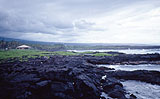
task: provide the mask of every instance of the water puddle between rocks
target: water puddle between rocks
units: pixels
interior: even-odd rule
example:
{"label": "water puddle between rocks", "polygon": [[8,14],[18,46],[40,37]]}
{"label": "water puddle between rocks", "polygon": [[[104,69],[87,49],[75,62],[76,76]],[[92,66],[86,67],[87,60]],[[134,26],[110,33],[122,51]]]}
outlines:
{"label": "water puddle between rocks", "polygon": [[129,94],[134,94],[137,98],[138,99],[160,99],[160,86],[158,85],[153,85],[149,83],[141,82],[140,81],[128,80],[129,81],[120,82],[123,84],[124,88],[128,93]]}
{"label": "water puddle between rocks", "polygon": [[[129,81],[120,82],[123,84],[124,88],[125,89],[127,94],[126,95],[127,98],[129,98],[131,94],[134,94],[137,98],[138,99],[160,99],[160,86],[158,85],[153,85],[149,83],[141,82],[140,81],[128,80]],[[102,92],[101,96],[106,98],[107,99],[114,99],[110,97],[104,92]]]}
{"label": "water puddle between rocks", "polygon": [[[127,92],[126,97],[129,98],[130,94],[134,94],[137,98],[138,99],[160,99],[160,87],[159,85],[155,85],[148,83],[132,80],[129,80],[121,82],[123,84],[124,88],[126,91]],[[143,64],[139,65],[98,65],[99,67],[103,67],[114,68],[116,70],[133,71],[136,70],[151,70],[160,71],[160,65],[146,64]],[[110,98],[106,93],[102,92],[101,96],[105,97],[107,99],[112,99],[114,98]],[[107,78],[104,76],[102,76],[102,79]]]}

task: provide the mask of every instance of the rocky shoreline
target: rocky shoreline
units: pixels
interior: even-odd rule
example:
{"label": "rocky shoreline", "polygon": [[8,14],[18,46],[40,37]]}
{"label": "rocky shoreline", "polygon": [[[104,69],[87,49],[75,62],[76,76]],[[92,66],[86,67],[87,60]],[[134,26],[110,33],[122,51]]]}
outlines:
{"label": "rocky shoreline", "polygon": [[[21,99],[101,99],[106,99],[103,97],[101,97],[101,93],[104,92],[109,96],[113,98],[123,99],[127,99],[126,95],[125,97],[126,92],[123,87],[123,84],[119,81],[124,80],[135,80],[155,84],[160,85],[160,72],[156,71],[139,70],[135,71],[114,71],[110,68],[104,67],[99,67],[95,65],[100,64],[130,64],[134,65],[141,64],[160,64],[160,54],[143,54],[141,55],[137,54],[133,55],[125,54],[120,54],[116,56],[105,56],[101,57],[84,55],[85,56],[59,56],[41,57],[33,59],[32,58],[27,61],[22,62],[15,59],[11,61],[6,61],[0,64],[0,95],[2,99],[14,99],[12,98]],[[132,99],[136,99],[135,95],[131,94],[129,98]]]}

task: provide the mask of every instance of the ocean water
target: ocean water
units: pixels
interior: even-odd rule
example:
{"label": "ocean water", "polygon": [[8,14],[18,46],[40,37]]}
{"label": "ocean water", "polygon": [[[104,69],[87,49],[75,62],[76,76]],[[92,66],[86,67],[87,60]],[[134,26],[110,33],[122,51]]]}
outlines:
{"label": "ocean water", "polygon": [[160,49],[127,49],[123,50],[69,50],[67,51],[81,52],[108,52],[112,51],[115,52],[119,52],[129,54],[148,54],[146,53],[150,54],[155,53],[159,53],[160,55]]}
{"label": "ocean water", "polygon": [[99,67],[103,67],[114,68],[116,70],[121,70],[128,71],[141,70],[149,70],[160,71],[160,65],[148,64],[141,64],[139,65],[96,65]]}

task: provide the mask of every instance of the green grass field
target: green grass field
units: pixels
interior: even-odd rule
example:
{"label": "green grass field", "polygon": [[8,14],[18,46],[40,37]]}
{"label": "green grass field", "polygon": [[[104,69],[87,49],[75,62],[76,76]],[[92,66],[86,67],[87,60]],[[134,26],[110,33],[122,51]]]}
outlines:
{"label": "green grass field", "polygon": [[2,51],[1,49],[0,54],[0,59],[4,59],[13,58],[18,57],[16,58],[21,58],[23,56],[31,57],[35,57],[35,55],[37,55],[44,56],[43,52],[34,50],[14,50]]}
{"label": "green grass field", "polygon": [[112,54],[102,53],[97,53],[93,54],[93,56],[114,56]]}
{"label": "green grass field", "polygon": [[26,59],[29,58],[35,58],[41,56],[47,56],[47,57],[51,55],[62,55],[67,56],[78,55],[82,55],[89,54],[93,56],[112,56],[112,54],[102,53],[85,52],[81,52],[77,53],[79,52],[74,53],[76,52],[61,51],[56,51],[52,52],[46,51],[32,50],[18,50],[14,49],[16,50],[11,50],[3,51],[5,50],[0,50],[0,59],[3,60],[11,58],[19,58],[21,60],[24,55]]}
{"label": "green grass field", "polygon": [[28,58],[32,57],[33,58],[37,57],[38,56],[42,56],[57,55],[77,55],[77,53],[70,52],[60,51],[50,52],[46,51],[32,50],[10,50],[6,51],[2,50],[0,52],[0,59],[5,59],[18,57],[16,58],[22,58],[22,56],[26,56]]}

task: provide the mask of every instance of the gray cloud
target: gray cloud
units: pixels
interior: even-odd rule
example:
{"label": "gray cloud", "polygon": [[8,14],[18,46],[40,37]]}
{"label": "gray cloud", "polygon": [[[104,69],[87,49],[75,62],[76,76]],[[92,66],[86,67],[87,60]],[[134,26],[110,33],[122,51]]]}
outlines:
{"label": "gray cloud", "polygon": [[[158,27],[160,22],[160,10],[159,5],[160,7],[160,1],[156,0],[133,0],[135,1],[127,0],[113,0],[115,1],[109,0],[74,0],[0,0],[0,36],[18,38],[32,40],[50,41],[73,42],[97,42],[101,41],[103,43],[119,42],[126,43],[124,42],[137,43],[146,43],[150,42],[155,43],[160,42],[160,40],[157,41],[156,37],[160,37],[159,31]],[[146,39],[141,38],[133,39],[133,35],[138,35],[145,36]],[[101,40],[96,41],[95,37],[97,37]],[[147,32],[149,28],[150,32]],[[151,36],[153,34],[156,36]],[[109,36],[111,38],[106,38]]]}
{"label": "gray cloud", "polygon": [[85,29],[92,28],[93,25],[95,25],[95,23],[88,22],[85,20],[79,20],[75,22],[74,25],[76,28],[81,29]]}

